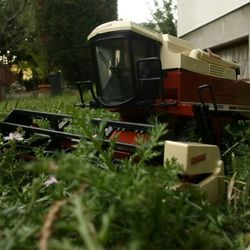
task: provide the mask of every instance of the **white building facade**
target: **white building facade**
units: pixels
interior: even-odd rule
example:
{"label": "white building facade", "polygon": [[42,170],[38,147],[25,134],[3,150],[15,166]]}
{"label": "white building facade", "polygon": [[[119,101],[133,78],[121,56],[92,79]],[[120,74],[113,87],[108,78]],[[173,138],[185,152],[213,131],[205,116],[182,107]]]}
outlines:
{"label": "white building facade", "polygon": [[241,65],[241,73],[240,78],[246,81],[250,81],[250,32],[250,0],[211,0],[207,1],[203,0],[178,0],[177,4],[178,14],[178,21],[177,28],[178,36],[194,43],[196,47],[203,49],[209,49],[225,58],[236,62]]}

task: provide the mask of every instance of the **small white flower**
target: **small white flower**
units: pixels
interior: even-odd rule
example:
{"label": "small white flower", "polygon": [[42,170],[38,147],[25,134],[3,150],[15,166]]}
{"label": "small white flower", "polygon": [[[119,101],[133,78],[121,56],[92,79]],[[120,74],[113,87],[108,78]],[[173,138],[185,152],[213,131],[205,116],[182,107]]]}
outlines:
{"label": "small white flower", "polygon": [[22,134],[18,132],[13,132],[15,133],[11,132],[9,135],[9,136],[4,137],[4,140],[9,140],[22,141],[24,139]]}
{"label": "small white flower", "polygon": [[44,183],[45,187],[47,187],[51,185],[59,183],[58,182],[58,180],[54,177],[56,176],[50,176],[50,178],[46,181]]}
{"label": "small white flower", "polygon": [[109,136],[112,131],[113,131],[113,127],[109,126],[110,127],[105,128],[105,135],[108,136]]}

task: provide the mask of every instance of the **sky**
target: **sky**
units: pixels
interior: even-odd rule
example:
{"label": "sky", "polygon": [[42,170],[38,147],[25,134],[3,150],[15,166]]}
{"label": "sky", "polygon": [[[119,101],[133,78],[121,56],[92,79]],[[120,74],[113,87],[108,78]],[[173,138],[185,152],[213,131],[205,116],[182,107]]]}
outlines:
{"label": "sky", "polygon": [[146,22],[152,19],[150,13],[154,6],[153,2],[155,2],[152,0],[118,0],[118,15],[119,19],[121,19],[135,22],[137,23]]}

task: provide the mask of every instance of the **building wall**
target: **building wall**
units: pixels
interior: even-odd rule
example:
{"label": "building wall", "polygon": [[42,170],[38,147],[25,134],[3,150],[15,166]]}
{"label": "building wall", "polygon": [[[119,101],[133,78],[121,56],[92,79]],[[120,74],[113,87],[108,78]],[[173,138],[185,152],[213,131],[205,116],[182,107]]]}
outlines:
{"label": "building wall", "polygon": [[249,77],[250,75],[250,70],[249,72],[250,66],[249,62],[250,56],[249,39],[229,44],[228,46],[223,46],[216,48],[213,49],[214,52],[224,58],[228,60],[234,61],[240,64],[240,76],[239,78],[245,81],[250,81]]}
{"label": "building wall", "polygon": [[191,31],[212,21],[250,2],[249,0],[211,0],[207,1],[201,0],[177,0],[178,12],[178,36],[181,36]]}
{"label": "building wall", "polygon": [[[194,17],[198,10],[190,10],[189,15],[193,17],[190,20],[186,15],[178,16],[178,27],[182,26],[182,28],[186,25],[181,25],[181,23],[190,23],[187,25],[190,30],[186,29],[178,32],[181,38],[185,39],[194,43],[197,48],[205,49],[208,48],[227,59],[237,62],[241,65],[241,74],[240,78],[249,81],[250,77],[250,42],[250,1],[245,1],[221,0],[220,3],[225,1],[232,7],[234,3],[236,7],[236,2],[242,5],[241,6],[213,20],[208,19],[206,9],[208,2],[202,1],[204,4],[203,12],[200,8],[199,12],[204,13],[204,18],[198,17]],[[186,6],[186,2],[195,2],[198,0],[178,0],[178,13],[184,12],[184,7]],[[202,20],[205,21],[205,17],[208,22],[202,25]],[[195,20],[201,22],[196,24],[192,23]],[[216,17],[216,14],[210,16]],[[211,0],[211,4],[215,1]],[[191,23],[193,26],[191,30]],[[244,4],[243,2],[248,2]],[[226,11],[225,7],[224,11]]]}

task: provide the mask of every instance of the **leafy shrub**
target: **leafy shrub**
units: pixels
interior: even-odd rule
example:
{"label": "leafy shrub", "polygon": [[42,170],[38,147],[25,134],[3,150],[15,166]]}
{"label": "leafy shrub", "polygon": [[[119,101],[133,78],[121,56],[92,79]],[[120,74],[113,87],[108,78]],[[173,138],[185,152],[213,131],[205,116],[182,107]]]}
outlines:
{"label": "leafy shrub", "polygon": [[[157,124],[151,135],[150,143],[141,143],[136,152],[138,161],[130,159],[118,161],[112,161],[112,146],[108,149],[101,149],[101,137],[91,137],[96,132],[86,125],[92,116],[113,119],[118,117],[106,111],[80,110],[73,106],[79,98],[73,92],[61,97],[52,97],[29,98],[21,100],[2,103],[0,108],[2,118],[8,113],[13,106],[17,107],[72,114],[78,118],[69,130],[78,130],[92,138],[90,143],[83,141],[79,144],[74,152],[68,154],[60,153],[56,154],[52,157],[44,157],[41,153],[42,149],[37,149],[38,161],[30,163],[15,159],[15,141],[9,142],[9,148],[2,153],[0,165],[0,249],[103,249],[230,249],[245,249],[249,242],[250,225],[249,202],[249,147],[245,139],[249,138],[247,131],[244,135],[244,140],[236,146],[232,143],[229,151],[223,152],[232,156],[232,173],[227,179],[232,188],[239,189],[238,198],[229,200],[215,206],[208,203],[204,197],[196,190],[182,191],[173,189],[180,171],[180,167],[175,161],[167,163],[163,166],[150,166],[150,162],[157,154],[154,149],[161,143],[159,140],[166,127]],[[2,137],[1,143],[6,143]]]}

